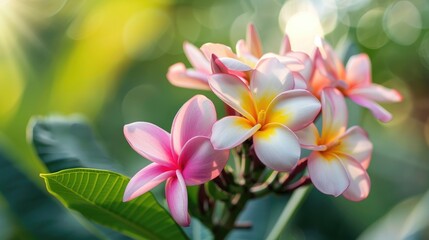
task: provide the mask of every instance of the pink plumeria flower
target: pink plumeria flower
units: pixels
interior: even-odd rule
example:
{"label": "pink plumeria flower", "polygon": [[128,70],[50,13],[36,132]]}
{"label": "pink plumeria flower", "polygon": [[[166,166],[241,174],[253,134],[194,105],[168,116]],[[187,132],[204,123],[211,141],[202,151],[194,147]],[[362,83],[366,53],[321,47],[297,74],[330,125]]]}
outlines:
{"label": "pink plumeria flower", "polygon": [[258,34],[253,24],[249,24],[247,31],[246,40],[239,40],[236,45],[237,55],[232,51],[230,47],[216,43],[207,43],[202,45],[200,49],[189,43],[185,42],[183,47],[185,54],[192,66],[192,68],[187,69],[183,63],[177,63],[171,66],[167,74],[167,79],[174,85],[180,87],[205,90],[210,90],[208,82],[208,78],[211,74],[218,73],[226,73],[235,75],[248,81],[254,68],[260,59],[275,57],[286,66],[290,68],[294,73],[296,82],[295,87],[305,89],[312,70],[312,66],[310,57],[304,53],[296,52],[292,52],[287,42],[288,39],[286,35],[282,46],[280,55],[270,53],[263,55],[261,42]]}
{"label": "pink plumeria flower", "polygon": [[186,226],[190,225],[190,218],[188,212],[188,199],[186,186],[202,184],[218,176],[226,164],[229,155],[229,151],[214,149],[210,141],[211,129],[216,120],[216,112],[213,103],[203,95],[197,95],[185,103],[176,115],[172,125],[171,134],[155,125],[145,122],[137,122],[125,125],[124,130],[125,137],[133,149],[144,157],[153,162],[141,170],[132,177],[126,188],[123,199],[125,201],[129,201],[149,191],[162,182],[167,181],[165,188],[167,202],[172,216],[179,225]]}
{"label": "pink plumeria flower", "polygon": [[210,90],[208,83],[208,78],[212,73],[210,61],[211,57],[213,54],[220,57],[226,57],[234,59],[237,57],[230,48],[222,44],[210,43],[205,44],[199,49],[193,45],[187,42],[185,42],[183,46],[184,51],[193,68],[187,69],[183,63],[177,63],[171,66],[170,67],[167,74],[167,78],[170,82],[172,84],[179,87],[195,89],[206,90]]}
{"label": "pink plumeria flower", "polygon": [[321,39],[320,46],[316,52],[314,62],[317,68],[311,81],[312,91],[317,97],[322,89],[326,87],[335,87],[342,91],[344,95],[348,97],[357,104],[369,109],[376,118],[383,122],[388,122],[392,119],[392,115],[385,109],[376,102],[400,102],[402,98],[401,94],[397,91],[393,89],[389,89],[377,84],[372,83],[371,74],[371,64],[367,54],[360,54],[352,56],[349,60],[345,69],[341,61],[329,45]]}
{"label": "pink plumeria flower", "polygon": [[302,129],[311,123],[320,111],[320,102],[306,90],[292,90],[294,86],[293,76],[288,69],[275,58],[261,60],[251,75],[250,87],[236,76],[227,74],[215,74],[209,77],[209,84],[214,93],[224,102],[240,114],[242,116],[227,116],[214,124],[211,140],[215,149],[229,149],[239,145],[249,138],[253,136],[253,142],[256,154],[261,161],[270,168],[280,171],[290,171],[296,164],[300,156],[300,146],[294,131]]}
{"label": "pink plumeria flower", "polygon": [[346,198],[353,201],[359,201],[364,199],[368,196],[370,189],[370,180],[366,170],[369,167],[373,146],[366,133],[362,128],[355,126],[346,130],[347,126],[347,107],[343,96],[336,88],[326,88],[321,92],[322,114],[322,134],[320,135],[314,123],[302,130],[297,132],[302,147],[313,151],[308,158],[308,170],[311,180],[318,190],[326,194],[337,196],[342,195]]}
{"label": "pink plumeria flower", "polygon": [[206,90],[210,90],[207,80],[208,76],[212,73],[210,63],[205,57],[199,49],[193,45],[189,43],[185,42],[183,46],[184,51],[193,68],[187,69],[184,64],[180,62],[175,64],[170,67],[167,74],[167,78],[170,82],[172,84],[176,86],[186,88]]}
{"label": "pink plumeria flower", "polygon": [[[271,53],[263,53],[262,46],[259,36],[253,24],[249,24],[247,34],[246,40],[239,40],[236,46],[237,58],[233,59],[227,56],[225,57],[221,57],[215,62],[222,71],[212,71],[215,73],[228,73],[242,77],[236,72],[243,72],[248,76],[246,80],[250,81],[250,76],[249,72],[253,70],[259,61],[268,58],[275,58],[278,60],[291,71],[294,76],[295,85],[295,89],[307,89],[307,82],[308,82],[313,70],[313,65],[309,56],[302,52],[293,52],[290,44],[289,37],[285,35],[281,45],[279,54]],[[212,61],[212,69],[216,69],[213,65],[213,58]]]}

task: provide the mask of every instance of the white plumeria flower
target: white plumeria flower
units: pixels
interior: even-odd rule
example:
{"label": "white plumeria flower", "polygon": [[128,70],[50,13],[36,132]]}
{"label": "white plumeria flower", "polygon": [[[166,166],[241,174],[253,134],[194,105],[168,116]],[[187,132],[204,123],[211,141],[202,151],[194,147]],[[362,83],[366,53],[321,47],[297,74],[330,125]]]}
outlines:
{"label": "white plumeria flower", "polygon": [[318,190],[326,194],[337,196],[342,195],[346,198],[353,201],[359,201],[364,199],[368,196],[370,189],[370,180],[366,171],[370,162],[373,146],[366,133],[362,128],[355,126],[347,129],[347,107],[343,96],[336,88],[326,88],[321,92],[322,112],[322,134],[320,135],[314,123],[296,133],[297,134],[303,147],[314,151],[308,156],[308,169],[311,180]]}
{"label": "white plumeria flower", "polygon": [[236,76],[227,74],[215,74],[209,77],[209,83],[212,90],[220,99],[240,114],[242,116],[227,116],[214,124],[211,140],[215,149],[229,149],[239,145],[249,138],[253,136],[253,142],[256,154],[265,165],[277,171],[289,171],[293,169],[299,160],[301,148],[294,131],[302,129],[312,123],[320,110],[320,103],[309,91],[294,88],[294,78],[290,70],[275,58],[269,58],[259,61],[251,76],[249,85]]}

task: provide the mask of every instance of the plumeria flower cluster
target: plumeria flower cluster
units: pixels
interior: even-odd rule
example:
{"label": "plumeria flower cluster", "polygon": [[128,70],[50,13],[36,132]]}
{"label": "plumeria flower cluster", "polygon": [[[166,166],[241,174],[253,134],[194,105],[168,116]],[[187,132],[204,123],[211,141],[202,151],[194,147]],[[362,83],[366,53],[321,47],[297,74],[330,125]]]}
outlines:
{"label": "plumeria flower cluster", "polygon": [[[330,45],[321,39],[316,41],[314,55],[310,56],[302,52],[292,51],[288,36],[284,36],[279,53],[263,53],[261,41],[255,27],[249,24],[246,39],[237,42],[235,53],[229,47],[222,44],[207,43],[198,48],[189,43],[184,43],[184,51],[193,68],[187,69],[183,63],[176,63],[169,68],[167,78],[175,86],[212,91],[225,104],[228,115],[218,120],[213,103],[206,97],[198,95],[187,101],[178,112],[172,124],[171,134],[150,123],[138,122],[125,125],[124,134],[132,148],[138,153],[153,163],[139,171],[130,181],[124,193],[124,201],[128,201],[145,193],[165,181],[166,200],[172,216],[181,226],[189,226],[187,186],[202,185],[212,180],[216,185],[217,191],[224,191],[229,197],[220,199],[228,206],[242,206],[246,200],[271,192],[289,192],[305,184],[313,183],[320,192],[335,196],[342,195],[349,200],[358,201],[365,199],[370,192],[370,180],[366,171],[370,163],[373,146],[366,132],[359,126],[347,127],[348,117],[345,97],[370,110],[376,118],[384,122],[390,121],[393,116],[376,102],[401,102],[401,95],[395,90],[389,89],[371,82],[371,65],[367,55],[361,54],[351,57],[345,67]],[[207,225],[227,231],[231,229],[235,219],[214,223],[212,217],[215,199],[202,187],[199,192],[200,218]],[[234,169],[226,165],[230,154],[238,166]],[[320,132],[314,124],[319,117],[323,123]],[[301,149],[312,150],[308,156],[302,157]],[[228,214],[233,217],[239,214]]]}

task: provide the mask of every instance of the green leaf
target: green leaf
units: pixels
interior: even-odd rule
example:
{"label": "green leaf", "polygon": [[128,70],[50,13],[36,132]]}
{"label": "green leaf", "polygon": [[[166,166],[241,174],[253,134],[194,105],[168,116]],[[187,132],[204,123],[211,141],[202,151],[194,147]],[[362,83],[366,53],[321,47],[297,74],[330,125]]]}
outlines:
{"label": "green leaf", "polygon": [[28,127],[30,135],[29,138],[32,142],[39,157],[43,161],[50,172],[56,172],[62,169],[84,167],[106,169],[114,171],[118,171],[120,167],[116,162],[112,161],[102,146],[97,141],[91,129],[86,122],[83,117],[76,115],[69,117],[54,116],[33,118],[30,122]]}
{"label": "green leaf", "polygon": [[43,191],[14,165],[10,157],[5,154],[0,149],[0,192],[11,213],[21,227],[28,235],[37,239],[96,239],[96,236],[81,225],[75,217],[74,217],[56,201],[44,191]]}
{"label": "green leaf", "polygon": [[[104,169],[116,170],[120,168],[119,165],[112,161],[104,149],[102,145],[98,143],[90,127],[87,123],[84,118],[78,115],[74,115],[70,117],[54,116],[31,118],[28,128],[31,140],[39,157],[46,166],[50,172],[54,172],[68,168],[85,167],[106,168]],[[124,240],[129,238],[119,233],[98,225],[94,226],[111,239],[120,239]]]}
{"label": "green leaf", "polygon": [[286,227],[289,222],[300,206],[305,199],[311,189],[312,189],[311,186],[304,186],[294,191],[287,203],[280,216],[273,228],[266,239],[271,240],[273,240],[278,239],[282,232]]}
{"label": "green leaf", "polygon": [[186,239],[186,235],[170,216],[165,209],[160,206],[151,193],[147,193],[129,202],[122,202],[123,193],[128,182],[129,178],[114,172],[94,169],[68,169],[56,173],[46,174],[41,174],[45,181],[48,191],[58,198],[64,205],[81,213],[87,218],[135,238],[144,239]]}

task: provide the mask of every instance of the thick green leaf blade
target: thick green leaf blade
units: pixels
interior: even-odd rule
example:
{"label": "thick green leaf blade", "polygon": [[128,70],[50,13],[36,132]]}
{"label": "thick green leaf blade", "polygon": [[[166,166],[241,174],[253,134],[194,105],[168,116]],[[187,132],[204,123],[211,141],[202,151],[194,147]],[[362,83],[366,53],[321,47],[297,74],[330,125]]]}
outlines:
{"label": "thick green leaf blade", "polygon": [[5,154],[0,150],[0,192],[11,213],[21,227],[27,232],[29,236],[39,239],[96,239],[96,236],[81,225],[71,214],[49,195],[41,189],[14,165],[10,157]]}
{"label": "thick green leaf blade", "polygon": [[121,232],[132,237],[142,239],[186,239],[186,235],[170,216],[165,209],[160,206],[151,193],[147,193],[138,198],[126,203],[122,202],[123,193],[128,182],[129,178],[114,172],[94,169],[68,169],[59,172],[48,174],[41,174],[45,181],[48,191],[58,198],[64,205],[81,213],[87,218]]}
{"label": "thick green leaf blade", "polygon": [[[102,145],[98,143],[94,133],[83,117],[76,115],[69,117],[56,116],[40,117],[33,118],[30,122],[28,128],[30,134],[29,138],[33,145],[39,157],[46,166],[50,172],[54,172],[68,168],[85,167],[106,168],[104,169],[116,170],[120,169],[119,165],[112,161]],[[98,229],[111,239],[122,240],[130,239],[122,234],[95,224],[94,227]]]}
{"label": "thick green leaf blade", "polygon": [[69,117],[54,116],[33,118],[29,124],[29,138],[32,142],[39,157],[43,161],[50,172],[56,172],[60,170],[71,168],[85,167],[105,169],[116,171],[120,169],[119,165],[110,158],[102,145],[98,143],[96,138],[90,127],[86,122],[83,117],[76,115]]}

